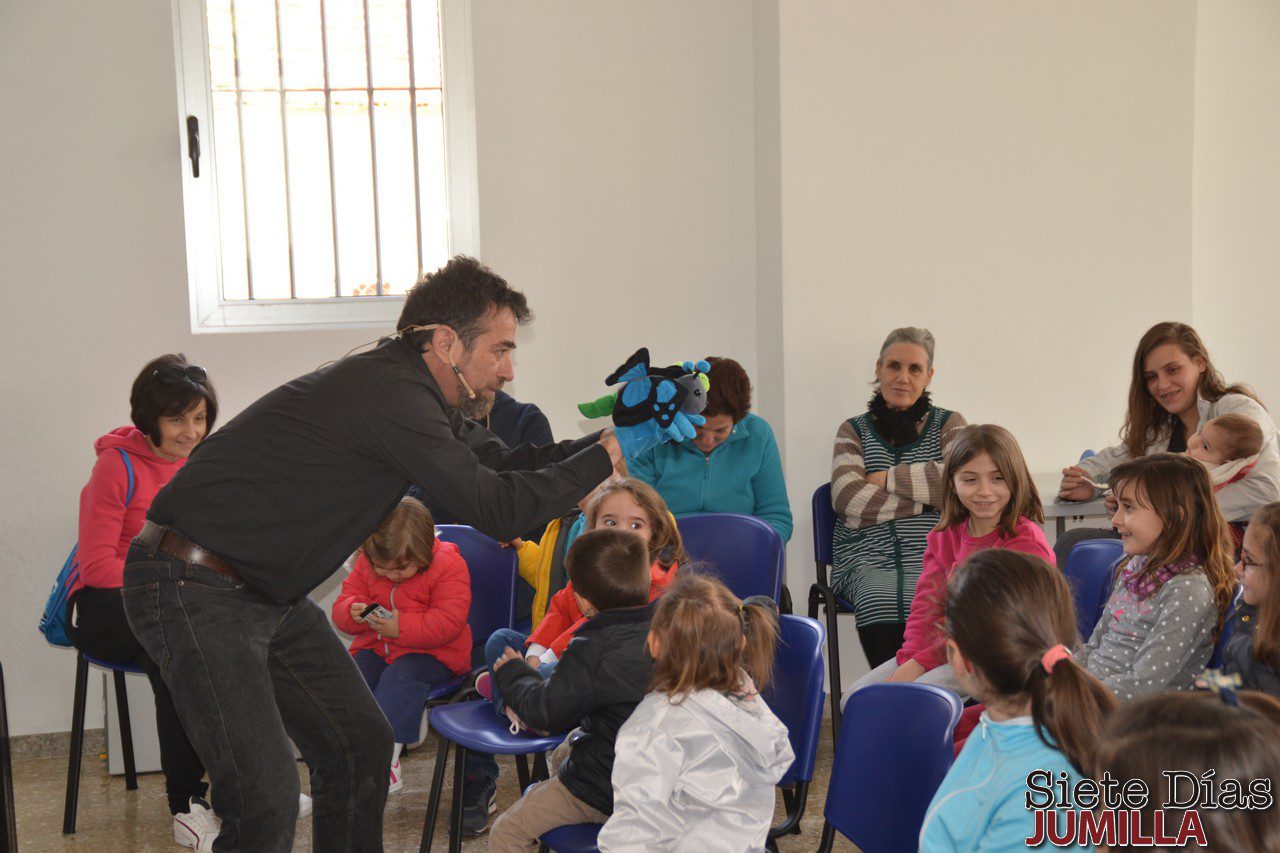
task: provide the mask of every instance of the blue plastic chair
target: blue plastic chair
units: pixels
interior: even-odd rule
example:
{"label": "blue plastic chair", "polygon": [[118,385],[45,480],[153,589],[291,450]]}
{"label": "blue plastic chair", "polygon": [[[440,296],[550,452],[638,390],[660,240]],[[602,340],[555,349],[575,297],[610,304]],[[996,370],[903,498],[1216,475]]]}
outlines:
{"label": "blue plastic chair", "polygon": [[851,695],[844,712],[846,718],[836,748],[824,812],[825,822],[819,851],[831,851],[837,831],[868,853],[914,853],[926,810],[953,761],[953,733],[963,708],[958,696],[937,686],[914,683],[887,683],[868,686]]}
{"label": "blue plastic chair", "polygon": [[[436,531],[439,539],[456,545],[467,564],[470,578],[472,601],[468,617],[473,643],[482,644],[497,629],[513,627],[515,620],[517,577],[517,554],[513,548],[504,548],[495,540],[466,525],[438,525]],[[470,678],[464,674],[431,690],[431,699],[443,698],[452,694]]]}
{"label": "blue plastic chair", "polygon": [[1062,570],[1073,592],[1077,624],[1082,640],[1087,642],[1102,614],[1113,583],[1115,566],[1124,554],[1122,542],[1117,539],[1097,539],[1079,542],[1072,549]]}
{"label": "blue plastic chair", "polygon": [[813,777],[818,742],[820,737],[825,692],[822,649],[826,638],[826,631],[821,623],[811,618],[783,615],[780,621],[780,640],[776,654],[772,680],[764,693],[765,701],[787,728],[795,760],[780,781],[786,814],[782,822],[769,831],[770,840],[796,832],[806,810],[809,787]]}
{"label": "blue plastic chair", "polygon": [[[530,774],[524,756],[531,753],[541,754],[559,744],[565,735],[540,738],[509,734],[507,718],[499,718],[490,702],[482,700],[434,707],[428,711],[429,726],[438,734],[436,762],[421,848],[428,851],[433,836],[448,756],[449,742],[455,746],[455,772],[450,830],[450,851],[460,850],[463,776],[466,750],[516,755],[522,790],[529,782]],[[483,642],[497,629],[513,626],[515,620],[517,557],[513,549],[503,547],[495,540],[465,525],[439,525],[436,530],[439,538],[457,545],[468,565],[472,588],[472,604],[468,619],[474,641]],[[441,689],[441,696],[454,692],[468,676],[463,676],[448,690]],[[545,773],[545,761],[539,761],[534,773]]]}
{"label": "blue plastic chair", "polygon": [[[822,649],[826,634],[822,624],[811,618],[783,614],[780,619],[779,645],[776,652],[772,680],[764,693],[765,700],[787,729],[795,760],[779,782],[787,814],[783,822],[769,830],[769,849],[775,849],[774,839],[797,831],[807,805],[808,791],[813,775],[825,696]],[[557,828],[543,835],[540,840],[544,848],[560,853],[595,853],[597,837],[601,827],[597,824],[575,824]]]}
{"label": "blue plastic chair", "polygon": [[1223,664],[1223,655],[1226,645],[1234,633],[1235,628],[1234,619],[1235,614],[1241,603],[1242,591],[1238,585],[1237,590],[1224,620],[1222,628],[1206,668],[1213,669],[1220,669]]}
{"label": "blue plastic chair", "polygon": [[679,517],[677,523],[685,550],[691,558],[708,566],[737,597],[744,599],[753,595],[765,595],[778,602],[780,596],[784,562],[783,542],[775,529],[765,521],[754,516],[726,513],[706,513]]}
{"label": "blue plastic chair", "polygon": [[808,616],[816,619],[820,604],[825,613],[827,630],[827,653],[831,701],[831,725],[833,746],[837,740],[841,721],[840,698],[842,694],[840,668],[838,630],[838,616],[844,614],[853,615],[853,603],[836,594],[829,584],[828,575],[833,559],[832,551],[836,516],[833,508],[830,483],[826,483],[816,489],[811,500],[813,527],[813,545],[816,582],[811,586],[808,605]]}
{"label": "blue plastic chair", "polygon": [[[520,790],[524,790],[531,782],[546,777],[545,753],[557,747],[564,739],[566,733],[544,736],[510,735],[507,717],[499,717],[490,701],[478,700],[433,707],[429,713],[430,726],[438,735],[436,760],[420,847],[423,853],[430,850],[441,796],[450,742],[454,747],[454,773],[449,835],[449,851],[455,853],[461,850],[462,816],[462,797],[466,756],[469,750],[495,755],[515,755],[517,759]],[[525,756],[536,753],[538,757],[532,778],[525,762]]]}
{"label": "blue plastic chair", "polygon": [[88,656],[77,650],[73,711],[67,781],[64,803],[63,834],[72,834],[76,832],[79,787],[83,748],[84,725],[88,683],[88,669],[90,665],[109,671],[113,674],[119,727],[127,791],[138,788],[125,678],[125,674],[145,674],[142,669],[130,663],[113,663]]}

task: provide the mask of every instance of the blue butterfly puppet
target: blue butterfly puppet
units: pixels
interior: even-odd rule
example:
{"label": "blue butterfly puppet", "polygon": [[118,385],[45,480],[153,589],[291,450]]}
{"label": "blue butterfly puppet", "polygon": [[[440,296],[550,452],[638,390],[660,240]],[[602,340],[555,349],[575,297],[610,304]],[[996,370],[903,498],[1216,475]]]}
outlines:
{"label": "blue butterfly puppet", "polygon": [[648,348],[640,348],[604,381],[610,386],[622,383],[620,388],[595,400],[579,404],[579,411],[589,419],[611,415],[621,449],[626,458],[634,458],[665,441],[681,441],[696,436],[695,427],[704,424],[706,419],[701,413],[706,405],[710,381],[707,375],[710,366],[707,361],[688,362],[668,367],[651,367]]}

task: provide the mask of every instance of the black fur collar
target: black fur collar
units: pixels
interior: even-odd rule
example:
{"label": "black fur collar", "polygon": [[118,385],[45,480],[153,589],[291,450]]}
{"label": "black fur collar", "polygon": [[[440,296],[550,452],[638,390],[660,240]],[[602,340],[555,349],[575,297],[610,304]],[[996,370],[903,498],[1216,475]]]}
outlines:
{"label": "black fur collar", "polygon": [[926,389],[910,408],[904,411],[890,408],[879,391],[874,394],[868,404],[872,422],[879,434],[894,447],[902,447],[913,443],[919,439],[920,433],[919,424],[926,416],[931,406],[930,394]]}

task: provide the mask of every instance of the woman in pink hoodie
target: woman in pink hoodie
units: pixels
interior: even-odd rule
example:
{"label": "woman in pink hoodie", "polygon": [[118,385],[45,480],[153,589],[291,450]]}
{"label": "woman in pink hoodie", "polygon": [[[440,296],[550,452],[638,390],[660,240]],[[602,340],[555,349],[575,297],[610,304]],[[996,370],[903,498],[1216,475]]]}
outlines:
{"label": "woman in pink hoodie", "polygon": [[888,681],[923,681],[960,693],[961,688],[946,660],[944,627],[947,583],[957,566],[970,554],[989,548],[1009,549],[1034,555],[1054,564],[1054,555],[1040,526],[1044,519],[1041,502],[1018,442],[1007,429],[996,425],[968,425],[958,432],[947,452],[942,478],[942,498],[939,523],[928,535],[922,570],[911,605],[903,644],[896,656],[856,681],[844,698],[866,685]]}
{"label": "woman in pink hoodie", "polygon": [[204,767],[187,738],[161,675],[135,638],[126,619],[120,592],[125,557],[132,539],[141,529],[154,496],[166,485],[213,426],[217,415],[217,397],[203,367],[189,364],[183,354],[166,354],[147,363],[133,383],[130,398],[132,425],[117,428],[95,441],[97,460],[80,499],[78,549],[79,576],[68,599],[66,620],[72,645],[87,655],[111,662],[138,664],[147,674],[155,694],[157,727],[175,842],[204,850],[218,832],[218,820],[205,801]]}

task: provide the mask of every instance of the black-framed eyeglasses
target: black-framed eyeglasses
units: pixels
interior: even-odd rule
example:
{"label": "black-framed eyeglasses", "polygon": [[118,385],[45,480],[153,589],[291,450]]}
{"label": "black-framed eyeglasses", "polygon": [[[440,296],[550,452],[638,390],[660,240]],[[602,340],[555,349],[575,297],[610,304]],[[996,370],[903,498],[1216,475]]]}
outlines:
{"label": "black-framed eyeglasses", "polygon": [[184,367],[171,364],[160,367],[153,371],[153,377],[166,384],[176,384],[182,380],[186,379],[197,384],[207,384],[207,372],[203,367],[196,365],[188,365]]}

